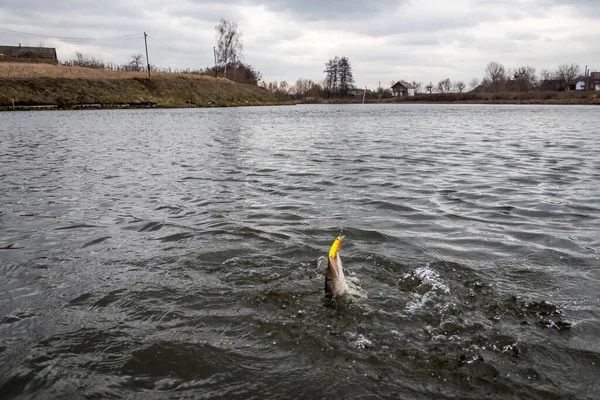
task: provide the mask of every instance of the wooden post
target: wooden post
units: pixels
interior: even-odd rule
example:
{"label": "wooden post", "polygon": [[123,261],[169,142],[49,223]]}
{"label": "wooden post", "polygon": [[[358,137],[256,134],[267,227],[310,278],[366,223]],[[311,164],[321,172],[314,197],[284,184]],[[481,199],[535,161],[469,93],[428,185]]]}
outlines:
{"label": "wooden post", "polygon": [[233,58],[234,68],[234,82],[237,82],[237,61],[235,56],[235,54]]}
{"label": "wooden post", "polygon": [[586,64],[585,71],[585,79],[586,77],[585,86],[585,91],[587,92],[589,89],[589,73],[587,65]]}
{"label": "wooden post", "polygon": [[144,33],[145,46],[146,54],[147,66],[148,70],[148,74],[149,80],[151,77],[150,65],[148,55],[147,39],[147,35],[145,31]]}
{"label": "wooden post", "polygon": [[217,78],[217,61],[216,50],[214,46],[213,47],[214,58],[215,68],[215,78]]}

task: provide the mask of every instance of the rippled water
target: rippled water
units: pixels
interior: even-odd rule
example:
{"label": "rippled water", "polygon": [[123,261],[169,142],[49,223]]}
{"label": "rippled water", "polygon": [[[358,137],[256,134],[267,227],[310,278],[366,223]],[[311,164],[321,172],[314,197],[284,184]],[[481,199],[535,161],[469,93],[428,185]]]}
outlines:
{"label": "rippled water", "polygon": [[[15,398],[261,398],[595,398],[600,391],[600,173],[599,108],[571,106],[383,106],[359,105],[201,110],[166,110],[3,113],[0,123],[0,399]],[[324,277],[315,265],[341,230],[346,237],[340,251],[347,275],[369,293],[366,301],[332,302],[323,298]]]}

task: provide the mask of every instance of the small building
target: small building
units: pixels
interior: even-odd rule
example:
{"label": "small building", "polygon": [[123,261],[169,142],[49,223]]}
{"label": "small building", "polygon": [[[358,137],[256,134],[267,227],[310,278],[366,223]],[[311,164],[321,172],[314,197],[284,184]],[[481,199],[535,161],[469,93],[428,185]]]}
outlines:
{"label": "small building", "polygon": [[405,81],[399,81],[391,87],[392,91],[394,97],[401,97],[414,96],[415,94],[415,88],[409,83]]}
{"label": "small building", "polygon": [[483,84],[479,84],[478,86],[471,90],[473,91],[470,92],[475,93],[484,93],[489,91],[487,85]]}
{"label": "small building", "polygon": [[578,91],[582,91],[586,90],[586,85],[584,80],[579,80],[575,85],[575,90]]}
{"label": "small building", "polygon": [[600,91],[600,72],[591,72],[590,75],[590,88],[597,91]]}
{"label": "small building", "polygon": [[560,79],[544,79],[540,84],[540,90],[547,91],[563,91],[568,90],[568,86],[566,82],[564,80]]}
{"label": "small building", "polygon": [[58,60],[56,50],[55,48],[19,46],[6,46],[0,45],[0,62],[15,62],[38,63],[58,64]]}

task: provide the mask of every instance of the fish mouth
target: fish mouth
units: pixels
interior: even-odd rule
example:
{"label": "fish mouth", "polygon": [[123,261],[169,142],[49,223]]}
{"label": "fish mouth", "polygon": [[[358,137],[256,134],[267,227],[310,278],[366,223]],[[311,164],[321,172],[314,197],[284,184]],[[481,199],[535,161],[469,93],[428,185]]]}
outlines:
{"label": "fish mouth", "polygon": [[336,258],[328,257],[328,262],[325,280],[325,292],[328,297],[333,297],[342,296],[346,292],[347,288],[344,276],[342,263],[338,253],[336,254]]}
{"label": "fish mouth", "polygon": [[331,278],[335,279],[340,277],[340,272],[339,274],[341,263],[341,261],[338,254],[337,253],[335,259],[330,256],[328,257],[328,261],[327,272],[330,277]]}

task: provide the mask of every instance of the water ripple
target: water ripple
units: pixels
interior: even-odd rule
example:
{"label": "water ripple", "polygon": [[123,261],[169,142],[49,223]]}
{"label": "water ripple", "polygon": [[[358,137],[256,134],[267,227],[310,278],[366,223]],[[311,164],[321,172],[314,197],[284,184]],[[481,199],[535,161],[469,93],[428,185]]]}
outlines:
{"label": "water ripple", "polygon": [[[593,123],[598,108],[573,106],[320,106],[194,110],[81,111],[3,115],[0,130],[0,276],[0,397],[5,398],[474,398],[593,398],[598,393],[600,310],[597,288],[600,283],[600,196],[597,130]],[[331,302],[323,297],[323,274],[315,265],[339,233],[346,236],[341,252],[347,278],[369,293],[365,301]]]}

